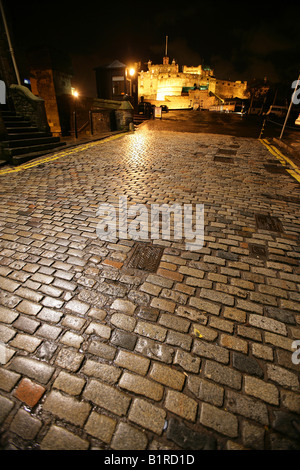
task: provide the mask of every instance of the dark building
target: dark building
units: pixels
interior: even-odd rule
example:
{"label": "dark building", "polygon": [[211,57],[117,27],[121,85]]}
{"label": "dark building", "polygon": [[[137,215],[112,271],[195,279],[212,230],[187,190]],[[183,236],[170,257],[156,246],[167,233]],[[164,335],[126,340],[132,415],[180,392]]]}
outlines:
{"label": "dark building", "polygon": [[30,75],[31,89],[34,94],[44,99],[46,111],[51,132],[55,135],[66,134],[66,128],[70,128],[70,111],[71,83],[73,72],[70,58],[61,51],[46,47],[36,48],[28,53],[28,59],[30,71]]}
{"label": "dark building", "polygon": [[127,66],[119,61],[117,59],[109,65],[101,66],[95,68],[96,78],[97,94],[98,98],[105,99],[122,99],[125,94],[127,94],[127,87],[126,72]]}
{"label": "dark building", "polygon": [[111,64],[102,66],[95,68],[96,77],[97,97],[101,99],[118,100],[122,100],[127,96],[132,97],[133,105],[137,99],[137,74],[138,76],[137,64],[131,68],[125,64],[115,59]]}

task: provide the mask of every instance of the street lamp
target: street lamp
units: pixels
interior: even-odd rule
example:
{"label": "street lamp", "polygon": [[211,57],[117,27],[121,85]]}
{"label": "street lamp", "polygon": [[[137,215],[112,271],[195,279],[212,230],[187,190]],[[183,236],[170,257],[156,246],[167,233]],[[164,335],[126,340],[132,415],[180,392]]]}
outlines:
{"label": "street lamp", "polygon": [[76,89],[72,88],[71,89],[71,93],[74,98],[74,107],[73,116],[74,130],[76,140],[78,136],[77,129],[77,116],[76,103],[79,96],[79,92]]}
{"label": "street lamp", "polygon": [[78,98],[79,97],[79,93],[75,88],[71,88],[71,92],[74,97],[74,98]]}
{"label": "street lamp", "polygon": [[[132,68],[126,69],[126,77],[127,79],[130,83],[130,96],[132,96],[132,79],[134,76],[136,72],[135,68],[131,67]],[[128,74],[130,77],[132,78],[128,78]]]}

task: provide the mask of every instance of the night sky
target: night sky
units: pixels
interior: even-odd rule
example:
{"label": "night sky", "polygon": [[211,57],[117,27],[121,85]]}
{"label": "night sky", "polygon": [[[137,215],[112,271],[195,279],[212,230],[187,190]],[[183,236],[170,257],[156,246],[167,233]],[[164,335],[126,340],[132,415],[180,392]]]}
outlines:
{"label": "night sky", "polygon": [[7,13],[16,54],[23,66],[26,50],[36,45],[52,46],[69,54],[72,61],[74,73],[74,83],[84,95],[95,96],[95,80],[93,68],[111,62],[116,59],[129,64],[133,62],[141,61],[142,65],[150,59],[154,63],[161,63],[165,48],[165,37],[168,36],[168,56],[180,64],[180,71],[182,65],[209,65],[214,69],[216,78],[238,80],[248,80],[265,77],[274,82],[282,81],[289,83],[296,79],[300,70],[300,1],[269,2],[245,1],[233,2],[215,0],[171,2],[144,0],[137,2],[106,0],[73,2],[61,0],[3,0]]}

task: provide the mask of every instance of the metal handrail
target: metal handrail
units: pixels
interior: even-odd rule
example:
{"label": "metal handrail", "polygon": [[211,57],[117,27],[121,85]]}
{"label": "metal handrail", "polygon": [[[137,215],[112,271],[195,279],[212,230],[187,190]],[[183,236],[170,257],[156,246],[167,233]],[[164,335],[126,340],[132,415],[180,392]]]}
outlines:
{"label": "metal handrail", "polygon": [[86,128],[89,124],[91,122],[88,121],[84,124],[83,125],[79,130],[78,128],[78,132],[80,132]]}

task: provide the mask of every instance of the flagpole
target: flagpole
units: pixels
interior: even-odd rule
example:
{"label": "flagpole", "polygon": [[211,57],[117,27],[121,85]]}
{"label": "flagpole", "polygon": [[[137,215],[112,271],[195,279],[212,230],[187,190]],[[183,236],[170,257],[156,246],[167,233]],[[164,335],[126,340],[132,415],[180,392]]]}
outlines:
{"label": "flagpole", "polygon": [[2,0],[0,0],[0,6],[2,17],[7,38],[10,52],[14,68],[17,80],[18,85],[21,85],[21,82],[18,69],[15,58],[14,52],[11,41],[7,23],[5,14],[2,2]]}

